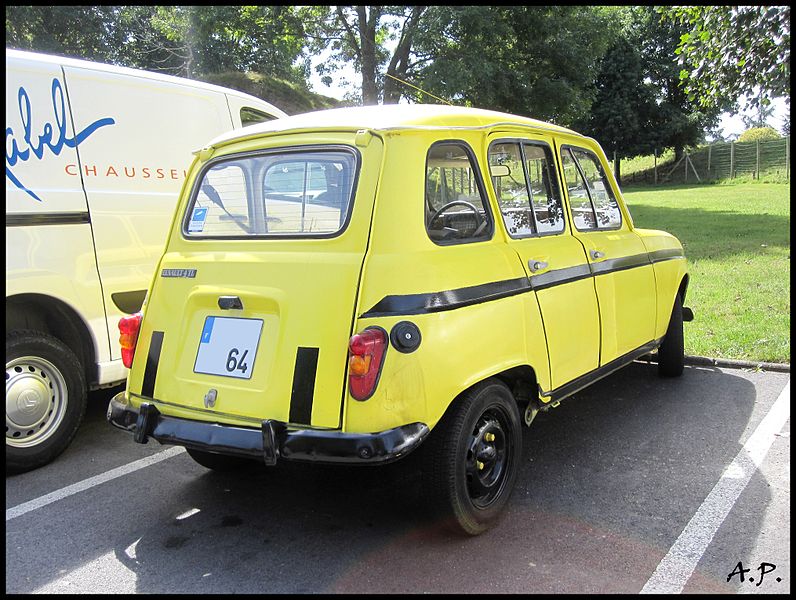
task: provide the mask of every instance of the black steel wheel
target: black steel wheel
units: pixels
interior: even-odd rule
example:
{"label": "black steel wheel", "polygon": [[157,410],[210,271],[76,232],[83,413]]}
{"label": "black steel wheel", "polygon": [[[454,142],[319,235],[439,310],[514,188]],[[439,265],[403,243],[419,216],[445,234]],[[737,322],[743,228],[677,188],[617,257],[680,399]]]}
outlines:
{"label": "black steel wheel", "polygon": [[516,401],[508,388],[499,380],[488,380],[478,384],[460,396],[451,406],[432,432],[424,447],[423,465],[424,483],[432,511],[449,529],[471,535],[477,535],[489,529],[498,519],[510,497],[518,471],[522,447],[520,417]]}

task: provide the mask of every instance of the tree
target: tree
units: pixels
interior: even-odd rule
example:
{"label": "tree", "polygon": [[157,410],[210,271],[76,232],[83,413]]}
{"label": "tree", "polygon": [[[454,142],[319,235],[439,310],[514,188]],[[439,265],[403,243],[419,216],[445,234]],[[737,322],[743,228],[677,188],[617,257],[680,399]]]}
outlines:
{"label": "tree", "polygon": [[256,71],[306,85],[307,65],[295,66],[304,45],[304,21],[314,15],[314,7],[266,6],[144,6],[47,6],[7,7],[6,18],[7,46],[44,52],[50,52],[193,78],[203,74],[231,71]]}
{"label": "tree", "polygon": [[459,103],[505,111],[568,125],[588,113],[596,92],[594,84],[600,62],[618,28],[615,22],[616,8],[583,6],[437,6],[430,8],[416,37],[416,79],[424,89]]}
{"label": "tree", "polygon": [[6,6],[6,47],[49,53],[55,53],[67,56],[109,62],[116,48],[123,43],[123,35],[108,25],[117,19],[120,7],[106,6]]}
{"label": "tree", "polygon": [[[773,116],[774,110],[773,106],[762,101],[762,98],[758,98],[758,103],[752,116],[743,116],[742,119],[745,127],[750,128],[762,128],[767,126],[767,121]],[[761,92],[759,96],[763,96]]]}
{"label": "tree", "polygon": [[[415,35],[426,10],[423,6],[337,6],[326,14],[318,13],[314,25],[310,27],[310,52],[317,54],[328,49],[331,53],[330,60],[316,67],[327,83],[331,81],[330,75],[339,69],[342,63],[352,62],[361,75],[361,100],[364,105],[376,104],[381,100],[385,103],[397,103],[406,92],[391,76],[405,79],[413,65],[411,58]],[[388,43],[397,41],[392,50],[388,49]],[[386,75],[381,72],[386,64]]]}
{"label": "tree", "polygon": [[650,153],[654,151],[657,138],[654,124],[657,108],[653,87],[645,81],[647,76],[638,48],[631,44],[626,37],[620,36],[601,63],[601,69],[596,81],[597,93],[588,118],[575,125],[577,129],[599,140],[608,154],[617,157],[614,167],[617,180],[621,178],[620,159]]}
{"label": "tree", "polygon": [[623,29],[601,63],[601,69],[596,79],[598,92],[587,119],[578,123],[575,127],[602,141],[610,152],[615,150],[618,158],[616,169],[618,173],[621,159],[673,147],[676,161],[681,158],[686,147],[696,144],[704,139],[705,134],[717,126],[720,113],[718,108],[702,109],[696,102],[689,100],[679,83],[679,70],[674,53],[681,35],[686,30],[679,23],[662,19],[653,7],[628,7],[617,15]]}
{"label": "tree", "polygon": [[756,127],[748,129],[741,134],[738,139],[738,142],[767,141],[779,139],[782,138],[777,131],[771,127],[764,126],[766,127]]}
{"label": "tree", "polygon": [[[745,97],[747,106],[755,106],[760,102],[767,104],[770,97],[786,97],[789,104],[790,91],[790,6],[689,6],[685,7],[669,7],[658,9],[668,18],[685,25],[688,29],[681,37],[677,50],[682,64],[680,76],[689,99],[695,100],[703,107],[719,106]],[[762,89],[762,95],[751,95],[756,87]]]}

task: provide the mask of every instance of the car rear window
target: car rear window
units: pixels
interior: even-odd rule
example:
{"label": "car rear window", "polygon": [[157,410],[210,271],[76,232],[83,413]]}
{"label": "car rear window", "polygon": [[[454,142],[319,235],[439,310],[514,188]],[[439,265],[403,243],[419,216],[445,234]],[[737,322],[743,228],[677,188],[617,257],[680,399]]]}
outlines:
{"label": "car rear window", "polygon": [[338,234],[345,228],[350,212],[358,166],[358,156],[352,148],[306,150],[292,149],[264,154],[240,156],[211,163],[205,168],[193,190],[193,195],[185,216],[183,231],[189,238],[218,237],[278,236],[301,237],[330,237]]}

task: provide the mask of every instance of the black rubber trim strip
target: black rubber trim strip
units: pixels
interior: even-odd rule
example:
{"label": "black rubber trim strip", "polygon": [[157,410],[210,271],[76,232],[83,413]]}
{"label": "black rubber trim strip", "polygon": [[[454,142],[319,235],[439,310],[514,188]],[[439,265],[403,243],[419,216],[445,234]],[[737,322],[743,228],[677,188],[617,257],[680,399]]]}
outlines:
{"label": "black rubber trim strip", "polygon": [[292,388],[289,418],[291,423],[311,425],[311,420],[314,396],[314,391],[319,353],[319,347],[300,347],[297,349]]}
{"label": "black rubber trim strip", "polygon": [[663,249],[649,252],[650,261],[654,263],[655,262],[659,262],[664,260],[668,260],[681,258],[685,258],[682,249]]}
{"label": "black rubber trim strip", "polygon": [[530,285],[533,290],[537,291],[551,287],[584,279],[592,276],[591,270],[588,264],[584,264],[550,271],[537,275],[530,276]]}
{"label": "black rubber trim strip", "polygon": [[162,346],[164,332],[160,331],[153,331],[149,348],[142,386],[141,394],[146,397],[153,398],[154,394],[155,383]]}
{"label": "black rubber trim strip", "polygon": [[590,264],[593,275],[601,275],[651,264],[650,256],[646,253],[610,259],[608,259],[598,262],[594,262]]}
{"label": "black rubber trim strip", "polygon": [[59,225],[72,224],[83,224],[90,223],[90,217],[87,211],[79,212],[28,213],[12,214],[6,214],[6,227],[21,226]]}
{"label": "black rubber trim strip", "polygon": [[121,311],[128,314],[133,314],[140,310],[146,295],[146,290],[135,290],[137,291],[117,292],[112,294],[112,299],[116,307]]}
{"label": "black rubber trim strip", "polygon": [[424,314],[449,310],[499,299],[531,291],[538,291],[558,285],[569,283],[590,277],[603,275],[647,265],[664,260],[684,258],[681,250],[669,249],[610,259],[596,263],[584,264],[554,270],[532,276],[494,282],[439,292],[386,296],[359,318],[367,318]]}
{"label": "black rubber trim strip", "polygon": [[610,374],[633,361],[649,353],[662,344],[663,338],[646,343],[638,348],[627,353],[579,377],[574,380],[555,389],[547,393],[542,393],[542,397],[548,397],[553,401],[559,401],[574,394],[600,379]]}
{"label": "black rubber trim strip", "polygon": [[507,297],[530,291],[531,286],[527,277],[519,278],[488,283],[445,291],[418,294],[386,296],[359,318],[423,314],[444,311]]}

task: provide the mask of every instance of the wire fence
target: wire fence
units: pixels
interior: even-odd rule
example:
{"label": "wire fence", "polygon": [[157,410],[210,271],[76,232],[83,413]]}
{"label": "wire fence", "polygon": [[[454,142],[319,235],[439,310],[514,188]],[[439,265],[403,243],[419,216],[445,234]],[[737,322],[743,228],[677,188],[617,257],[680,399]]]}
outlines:
{"label": "wire fence", "polygon": [[758,179],[764,174],[772,174],[789,181],[790,171],[790,151],[789,136],[777,140],[748,142],[721,142],[700,148],[693,152],[686,152],[677,162],[671,161],[665,164],[656,164],[651,168],[622,176],[622,183],[692,183],[748,176]]}

